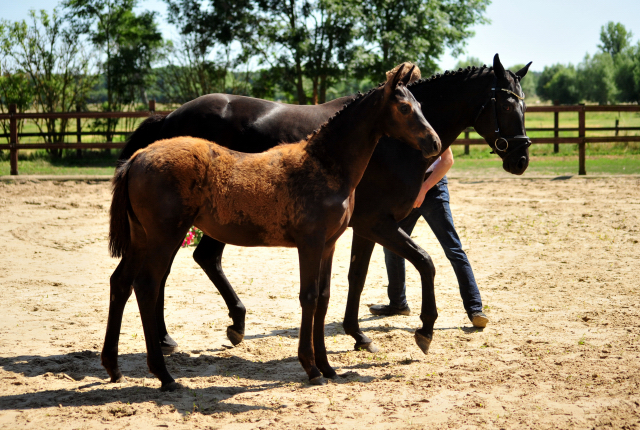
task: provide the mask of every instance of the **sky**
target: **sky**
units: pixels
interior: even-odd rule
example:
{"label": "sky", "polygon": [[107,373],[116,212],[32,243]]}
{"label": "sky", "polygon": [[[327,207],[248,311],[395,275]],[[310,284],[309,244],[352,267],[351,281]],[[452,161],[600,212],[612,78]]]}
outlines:
{"label": "sky", "polygon": [[[531,70],[541,71],[544,67],[559,63],[569,63],[576,64],[583,60],[586,53],[592,54],[596,52],[599,41],[600,28],[609,21],[620,22],[633,33],[633,43],[640,39],[640,0],[493,0],[484,15],[491,20],[491,24],[474,26],[475,36],[469,39],[464,54],[458,58],[454,58],[448,52],[440,61],[440,66],[444,69],[453,68],[459,59],[464,59],[468,56],[476,57],[490,66],[495,53],[499,53],[502,63],[507,67],[532,61]],[[27,18],[29,9],[41,9],[52,10],[58,2],[57,0],[0,0],[0,17],[11,21]],[[161,0],[140,0],[138,10],[154,10],[160,14],[160,27],[166,39],[177,39],[177,31],[161,17],[166,17],[166,4]]]}

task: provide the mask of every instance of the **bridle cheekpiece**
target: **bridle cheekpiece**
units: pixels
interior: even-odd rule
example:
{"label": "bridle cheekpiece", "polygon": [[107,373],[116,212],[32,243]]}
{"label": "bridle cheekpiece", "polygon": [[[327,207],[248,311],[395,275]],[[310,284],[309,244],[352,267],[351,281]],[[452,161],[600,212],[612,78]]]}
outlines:
{"label": "bridle cheekpiece", "polygon": [[497,77],[494,76],[489,100],[482,106],[474,121],[474,127],[475,129],[475,124],[488,103],[492,103],[493,107],[496,139],[494,143],[494,147],[496,151],[505,152],[509,149],[510,143],[515,144],[521,143],[520,144],[512,147],[512,151],[522,146],[528,147],[531,145],[531,141],[527,135],[501,136],[498,121],[498,116],[496,104],[496,90],[507,92],[520,100],[524,100],[525,97],[524,92],[521,96],[510,90],[505,88],[497,88]]}

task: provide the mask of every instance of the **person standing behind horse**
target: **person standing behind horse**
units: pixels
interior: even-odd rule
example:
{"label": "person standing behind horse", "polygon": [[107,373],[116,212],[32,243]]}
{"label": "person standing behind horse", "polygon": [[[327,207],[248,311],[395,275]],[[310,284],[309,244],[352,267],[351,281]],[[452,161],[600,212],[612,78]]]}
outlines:
{"label": "person standing behind horse", "polygon": [[[450,146],[427,170],[426,177],[414,205],[414,210],[398,224],[409,236],[421,215],[424,217],[441,245],[455,272],[464,306],[468,316],[474,326],[484,328],[489,320],[482,311],[483,307],[479,290],[470,264],[454,226],[453,220],[449,204],[449,195],[446,174],[455,162]],[[406,299],[405,266],[405,260],[396,254],[384,248],[385,260],[389,283],[388,287],[389,305],[383,305],[377,304],[370,307],[370,312],[375,315],[410,315],[410,308]]]}

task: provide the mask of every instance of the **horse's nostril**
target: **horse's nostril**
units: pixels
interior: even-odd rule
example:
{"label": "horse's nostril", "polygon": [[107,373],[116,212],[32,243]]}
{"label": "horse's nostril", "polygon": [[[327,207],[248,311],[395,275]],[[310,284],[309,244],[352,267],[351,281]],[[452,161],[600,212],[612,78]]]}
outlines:
{"label": "horse's nostril", "polygon": [[523,156],[518,160],[517,167],[518,169],[522,169],[526,166],[527,162],[527,160],[525,156]]}

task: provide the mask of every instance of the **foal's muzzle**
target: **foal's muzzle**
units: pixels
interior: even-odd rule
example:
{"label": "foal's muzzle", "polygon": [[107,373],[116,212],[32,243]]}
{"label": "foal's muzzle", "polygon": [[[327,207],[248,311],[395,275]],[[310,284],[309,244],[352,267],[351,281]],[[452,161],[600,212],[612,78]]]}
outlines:
{"label": "foal's muzzle", "polygon": [[420,140],[420,147],[422,154],[424,158],[429,158],[439,154],[442,148],[441,142],[439,136],[435,133],[429,133],[425,138]]}

